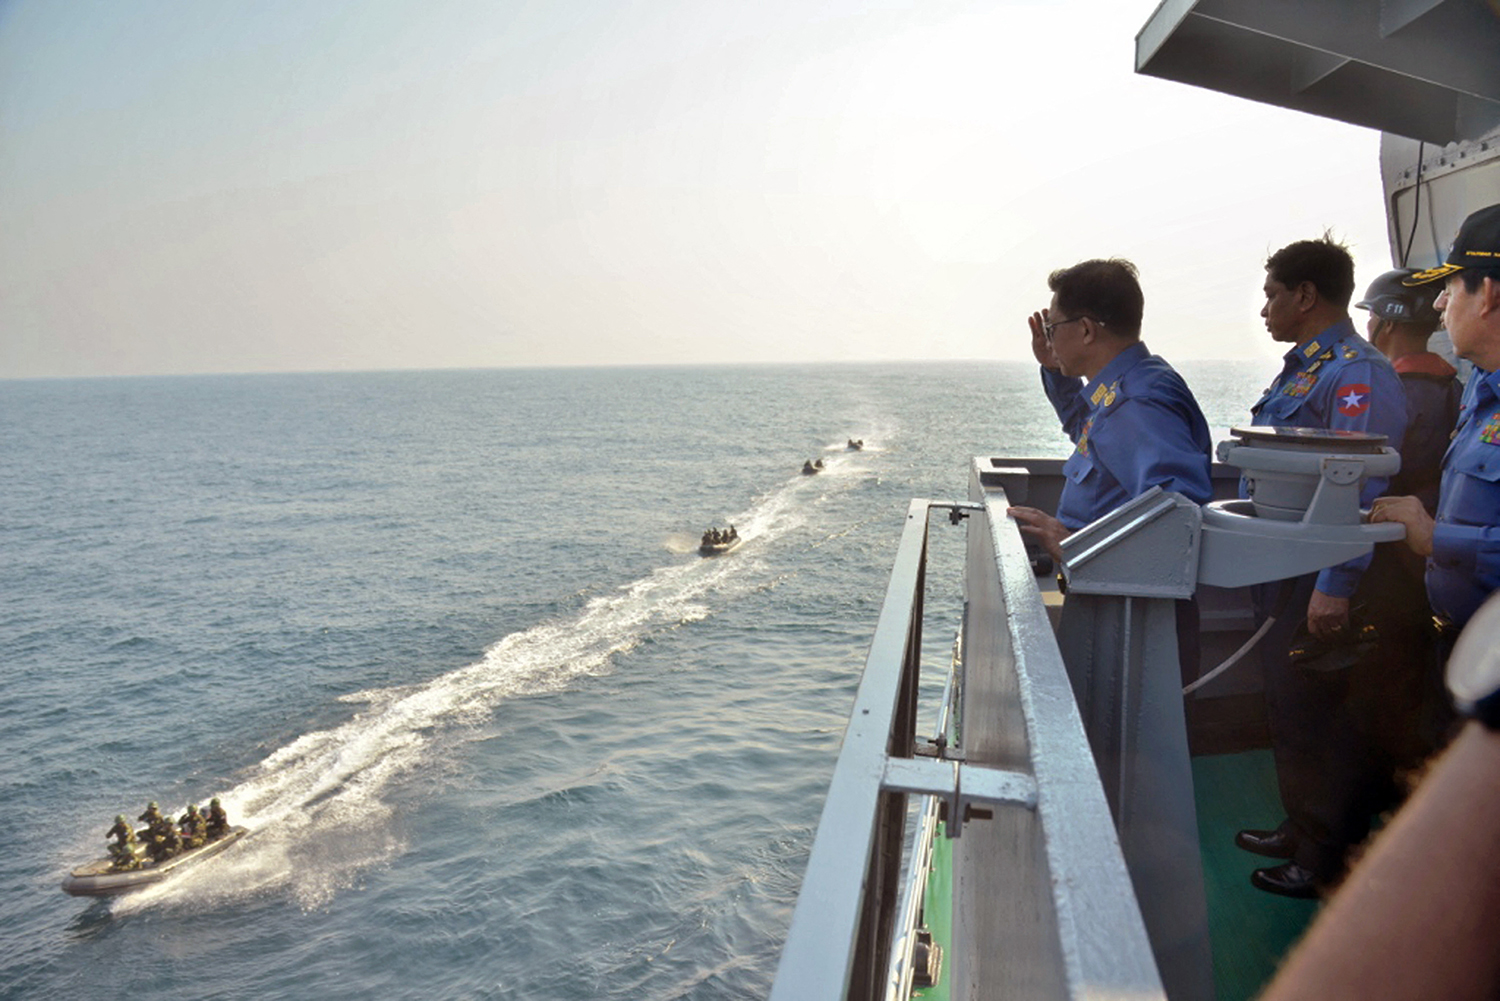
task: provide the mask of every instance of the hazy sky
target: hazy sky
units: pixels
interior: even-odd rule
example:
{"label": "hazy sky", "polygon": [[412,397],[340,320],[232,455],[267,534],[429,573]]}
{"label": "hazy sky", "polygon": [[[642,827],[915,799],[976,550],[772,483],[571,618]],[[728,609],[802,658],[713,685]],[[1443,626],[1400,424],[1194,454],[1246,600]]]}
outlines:
{"label": "hazy sky", "polygon": [[1278,357],[1256,314],[1268,251],[1330,227],[1355,250],[1361,287],[1389,266],[1375,133],[1133,74],[1134,39],[1156,0],[754,0],[256,0],[0,0],[0,377],[577,364],[1029,357],[1024,316],[1047,302],[1046,273],[1089,256],[1127,255],[1142,268],[1148,344],[1167,357]]}

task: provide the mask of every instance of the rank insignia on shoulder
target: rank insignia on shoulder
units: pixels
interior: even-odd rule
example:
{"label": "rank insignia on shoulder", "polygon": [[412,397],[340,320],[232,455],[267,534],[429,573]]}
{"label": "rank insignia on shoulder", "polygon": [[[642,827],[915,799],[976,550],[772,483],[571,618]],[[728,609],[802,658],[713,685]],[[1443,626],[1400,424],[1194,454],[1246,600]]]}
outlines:
{"label": "rank insignia on shoulder", "polygon": [[1320,349],[1320,345],[1316,340],[1312,340],[1304,347],[1302,352],[1305,357],[1312,358]]}
{"label": "rank insignia on shoulder", "polygon": [[1097,406],[1109,391],[1108,387],[1101,384],[1095,388],[1090,397],[1090,403]]}
{"label": "rank insignia on shoulder", "polygon": [[1479,437],[1481,441],[1491,444],[1500,444],[1500,412],[1496,412],[1488,420],[1481,430]]}
{"label": "rank insignia on shoulder", "polygon": [[1346,360],[1351,360],[1358,357],[1358,352],[1354,349],[1346,345],[1343,350],[1343,358]]}
{"label": "rank insignia on shoulder", "polygon": [[1283,387],[1282,394],[1291,397],[1305,397],[1316,383],[1318,378],[1312,371],[1306,371],[1298,374]]}

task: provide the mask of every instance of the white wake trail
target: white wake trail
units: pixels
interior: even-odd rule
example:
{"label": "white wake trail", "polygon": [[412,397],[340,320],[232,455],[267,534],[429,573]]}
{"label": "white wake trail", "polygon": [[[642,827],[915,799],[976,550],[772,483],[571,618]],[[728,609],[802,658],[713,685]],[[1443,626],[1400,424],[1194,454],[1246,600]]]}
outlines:
{"label": "white wake trail", "polygon": [[793,479],[735,518],[747,545],[730,558],[692,561],[665,567],[592,601],[572,620],[541,624],[507,636],[488,649],[479,661],[415,686],[371,690],[344,697],[363,706],[343,725],[304,734],[262,760],[251,777],[220,796],[233,821],[251,827],[253,835],[213,864],[121,901],[128,908],[169,901],[240,894],[287,886],[305,907],[319,906],[368,867],[388,861],[405,849],[389,823],[391,808],[383,797],[394,781],[431,761],[437,736],[451,728],[484,722],[506,699],[556,690],[581,677],[605,671],[612,660],[648,637],[710,616],[709,597],[720,603],[756,587],[755,549],[806,521],[801,505],[811,486]]}

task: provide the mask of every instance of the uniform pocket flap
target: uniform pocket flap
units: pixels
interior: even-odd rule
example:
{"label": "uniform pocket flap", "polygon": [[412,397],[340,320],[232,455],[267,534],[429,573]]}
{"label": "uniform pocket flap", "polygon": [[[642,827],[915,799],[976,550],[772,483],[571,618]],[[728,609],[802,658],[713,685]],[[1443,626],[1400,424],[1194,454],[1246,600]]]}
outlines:
{"label": "uniform pocket flap", "polygon": [[1500,444],[1477,443],[1452,455],[1448,468],[1454,472],[1492,483],[1500,482]]}
{"label": "uniform pocket flap", "polygon": [[1066,478],[1075,483],[1082,483],[1094,470],[1094,463],[1091,457],[1080,452],[1076,452],[1063,464],[1062,471]]}

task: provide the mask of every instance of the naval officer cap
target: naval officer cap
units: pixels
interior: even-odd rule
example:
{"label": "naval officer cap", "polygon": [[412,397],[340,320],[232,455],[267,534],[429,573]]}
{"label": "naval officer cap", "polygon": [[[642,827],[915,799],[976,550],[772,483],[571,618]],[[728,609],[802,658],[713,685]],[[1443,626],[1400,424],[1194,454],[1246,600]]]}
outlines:
{"label": "naval officer cap", "polygon": [[1466,268],[1500,269],[1500,203],[1471,213],[1462,224],[1445,263],[1437,267],[1418,272],[1403,281],[1405,286],[1414,286],[1443,279]]}

